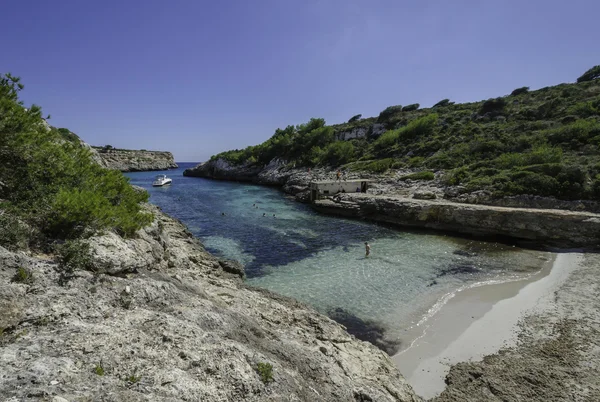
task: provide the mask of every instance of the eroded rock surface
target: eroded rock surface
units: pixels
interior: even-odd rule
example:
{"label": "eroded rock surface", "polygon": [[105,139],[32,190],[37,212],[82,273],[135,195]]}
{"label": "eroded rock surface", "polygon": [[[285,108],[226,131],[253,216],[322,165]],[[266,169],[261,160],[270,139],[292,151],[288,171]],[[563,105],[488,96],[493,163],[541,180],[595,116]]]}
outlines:
{"label": "eroded rock surface", "polygon": [[[369,343],[360,341],[349,335],[341,325],[294,300],[245,286],[240,279],[240,267],[223,262],[206,252],[180,222],[159,213],[155,222],[135,239],[124,240],[111,233],[91,240],[98,272],[76,271],[76,275],[61,286],[60,268],[49,257],[14,254],[0,247],[0,301],[2,334],[0,338],[0,394],[4,400],[46,400],[145,401],[419,401],[386,354]],[[32,273],[32,280],[25,284],[11,281],[18,267],[24,267]],[[258,363],[272,364],[272,380],[259,374]]]}
{"label": "eroded rock surface", "polygon": [[102,166],[110,169],[119,170],[123,172],[145,171],[166,170],[178,167],[171,152],[159,151],[133,150],[127,150],[115,149],[105,150],[91,147],[93,159]]}
{"label": "eroded rock surface", "polygon": [[510,208],[455,203],[442,200],[426,200],[364,194],[339,194],[331,198],[317,201],[313,206],[320,211],[343,216],[358,217],[404,226],[421,227],[481,236],[502,236],[520,239],[542,245],[562,247],[587,247],[591,249],[597,249],[600,243],[600,215],[594,213],[554,210]]}

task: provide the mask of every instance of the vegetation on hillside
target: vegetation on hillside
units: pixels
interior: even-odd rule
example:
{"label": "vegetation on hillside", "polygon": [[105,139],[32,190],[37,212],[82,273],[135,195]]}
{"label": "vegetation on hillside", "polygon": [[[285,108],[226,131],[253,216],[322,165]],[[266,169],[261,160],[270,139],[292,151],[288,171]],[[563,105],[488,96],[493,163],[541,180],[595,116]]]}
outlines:
{"label": "vegetation on hillside", "polygon": [[151,222],[153,215],[141,212],[139,203],[148,199],[148,193],[135,191],[121,173],[102,168],[91,160],[89,150],[82,146],[78,137],[66,129],[58,129],[48,126],[42,117],[41,108],[35,105],[25,108],[19,98],[19,93],[24,87],[17,78],[8,74],[0,76],[0,245],[12,248],[24,247],[33,242],[41,246],[48,244],[52,241],[78,238],[103,230],[114,230],[123,235],[132,235],[135,231]]}
{"label": "vegetation on hillside", "polygon": [[[390,106],[381,112],[378,117],[365,119],[355,116],[345,124],[327,126],[324,120],[314,118],[305,124],[278,129],[270,139],[259,145],[214,155],[213,159],[222,158],[233,164],[266,164],[274,158],[280,158],[296,166],[342,166],[354,170],[361,169],[380,172],[396,168],[414,168],[420,170],[443,170],[448,184],[465,186],[468,190],[489,189],[498,197],[517,194],[552,196],[563,199],[591,199],[600,197],[600,79],[600,65],[585,72],[574,84],[564,84],[533,90],[528,87],[517,88],[509,95],[472,103],[456,104],[448,99],[443,99],[431,108],[419,108],[418,104]],[[367,137],[341,141],[339,134],[361,128],[366,130]]]}

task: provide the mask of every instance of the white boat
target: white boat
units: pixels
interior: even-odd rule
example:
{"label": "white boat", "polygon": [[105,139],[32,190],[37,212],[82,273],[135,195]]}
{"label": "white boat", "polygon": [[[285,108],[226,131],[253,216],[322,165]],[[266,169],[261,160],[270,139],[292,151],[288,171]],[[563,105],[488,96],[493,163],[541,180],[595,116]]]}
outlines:
{"label": "white boat", "polygon": [[163,174],[164,175],[158,175],[156,176],[154,181],[153,181],[152,185],[156,187],[161,186],[167,185],[172,183],[172,179]]}

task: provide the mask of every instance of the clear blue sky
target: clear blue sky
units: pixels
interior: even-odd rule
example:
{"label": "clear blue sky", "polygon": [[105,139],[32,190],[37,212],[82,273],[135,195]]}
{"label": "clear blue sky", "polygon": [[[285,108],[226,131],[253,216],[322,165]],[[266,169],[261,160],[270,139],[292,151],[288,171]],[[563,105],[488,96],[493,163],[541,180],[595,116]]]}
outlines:
{"label": "clear blue sky", "polygon": [[427,107],[446,97],[458,102],[480,100],[509,93],[516,87],[529,86],[533,89],[574,80],[588,68],[600,63],[600,0],[584,0],[420,1],[384,0],[313,0],[133,1],[34,0],[3,2],[0,13],[0,71],[21,76],[26,87],[23,96],[26,103],[40,104],[55,126],[69,128],[90,144],[173,151],[177,161],[201,161],[220,151],[256,144],[268,139],[277,127],[302,123],[313,117],[324,117],[328,123],[341,123],[354,115],[373,116],[389,105],[416,103]]}

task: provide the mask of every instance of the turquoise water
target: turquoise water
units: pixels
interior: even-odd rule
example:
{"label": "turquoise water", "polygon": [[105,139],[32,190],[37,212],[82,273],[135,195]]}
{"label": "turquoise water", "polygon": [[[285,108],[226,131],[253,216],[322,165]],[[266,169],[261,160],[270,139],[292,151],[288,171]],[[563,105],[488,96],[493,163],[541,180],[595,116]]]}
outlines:
{"label": "turquoise water", "polygon": [[[357,220],[351,220],[317,214],[309,206],[298,203],[277,189],[253,185],[183,177],[182,170],[194,164],[180,164],[180,169],[164,172],[174,180],[170,187],[151,188],[152,177],[162,172],[128,173],[132,183],[146,188],[151,194],[150,201],[159,206],[167,213],[183,221],[212,253],[240,261],[245,265],[249,284],[269,289],[307,303],[344,324],[357,336],[374,343],[391,353],[400,348],[406,328],[413,327],[438,307],[440,300],[458,289],[486,281],[511,279],[538,270],[544,257],[542,253],[496,243],[482,242],[423,232],[409,232]],[[364,241],[371,244],[371,255],[366,259]]]}

